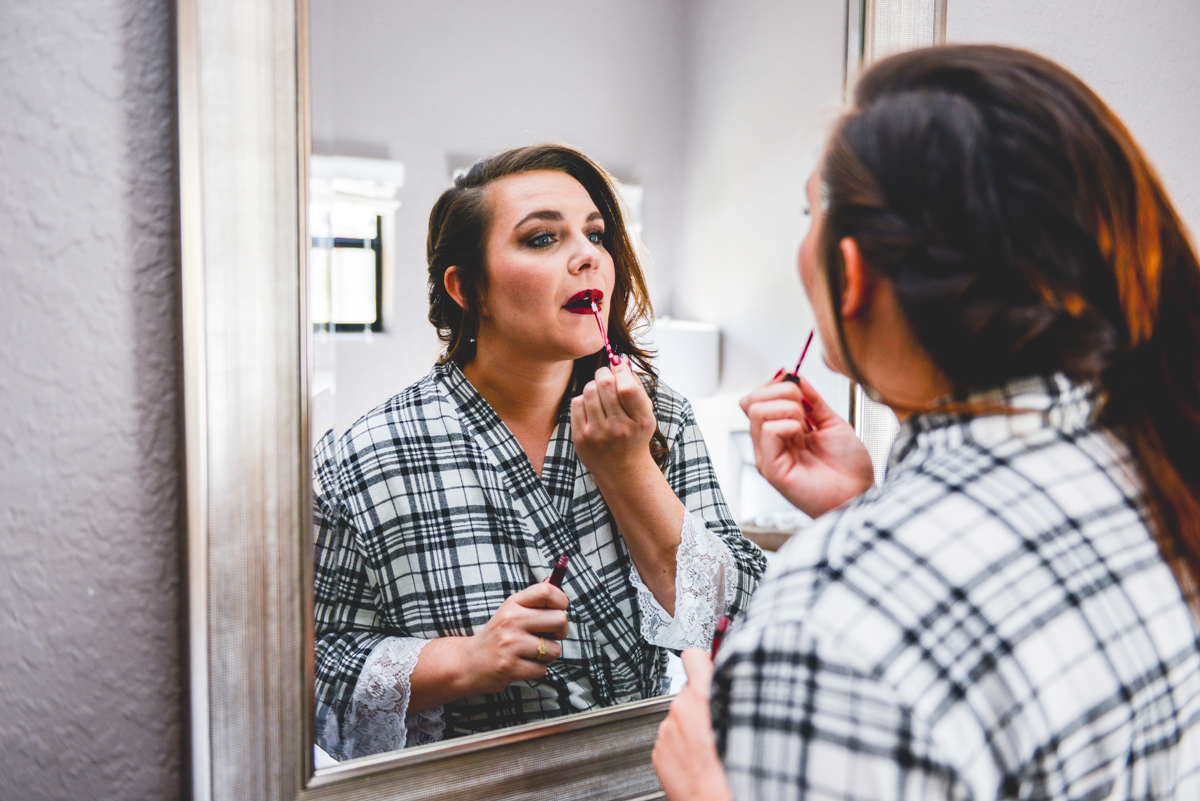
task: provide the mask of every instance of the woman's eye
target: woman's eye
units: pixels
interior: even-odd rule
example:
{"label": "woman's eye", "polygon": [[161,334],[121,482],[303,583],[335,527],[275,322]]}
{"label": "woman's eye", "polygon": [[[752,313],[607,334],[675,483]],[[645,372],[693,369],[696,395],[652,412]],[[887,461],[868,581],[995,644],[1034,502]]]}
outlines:
{"label": "woman's eye", "polygon": [[548,247],[554,240],[552,235],[548,233],[544,233],[536,235],[528,240],[527,241],[530,246],[539,248]]}
{"label": "woman's eye", "polygon": [[604,231],[594,231],[587,234],[588,240],[595,244],[600,245],[604,244]]}

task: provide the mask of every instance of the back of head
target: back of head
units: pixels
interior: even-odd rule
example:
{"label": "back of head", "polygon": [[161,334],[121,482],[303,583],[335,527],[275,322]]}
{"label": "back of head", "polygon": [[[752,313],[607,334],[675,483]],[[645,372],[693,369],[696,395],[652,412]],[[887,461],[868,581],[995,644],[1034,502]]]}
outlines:
{"label": "back of head", "polygon": [[1068,71],[1032,53],[994,46],[953,46],[906,52],[876,64],[859,80],[853,110],[840,123],[827,149],[822,176],[827,207],[820,248],[834,298],[841,294],[840,239],[855,238],[866,264],[889,279],[915,335],[953,385],[961,389],[993,388],[1012,378],[1060,372],[1077,381],[1096,381],[1106,393],[1102,417],[1129,445],[1147,488],[1157,536],[1188,594],[1200,568],[1200,458],[1200,368],[1200,268],[1186,232],[1154,172],[1124,126],[1092,91]]}

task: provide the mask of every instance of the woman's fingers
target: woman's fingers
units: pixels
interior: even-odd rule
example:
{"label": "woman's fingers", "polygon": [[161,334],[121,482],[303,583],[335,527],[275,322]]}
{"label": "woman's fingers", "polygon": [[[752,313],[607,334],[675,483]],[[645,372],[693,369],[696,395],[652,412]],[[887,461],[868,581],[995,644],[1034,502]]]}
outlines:
{"label": "woman's fingers", "polygon": [[801,378],[800,388],[803,395],[801,403],[811,420],[819,427],[830,418],[840,421],[844,419],[833,410],[807,380]]}
{"label": "woman's fingers", "polygon": [[569,629],[569,620],[565,611],[557,610],[525,610],[518,615],[514,615],[511,623],[516,630],[535,635],[540,635],[557,639],[565,639]]}
{"label": "woman's fingers", "polygon": [[523,607],[537,609],[547,608],[565,610],[569,604],[569,600],[565,593],[562,589],[551,584],[543,582],[538,582],[508,597]]}
{"label": "woman's fingers", "polygon": [[777,400],[789,400],[799,405],[806,399],[799,385],[790,382],[774,381],[757,388],[741,399],[739,403],[743,411],[748,414],[750,409],[755,405],[760,403]]}
{"label": "woman's fingers", "polygon": [[586,428],[589,422],[582,395],[572,398],[571,405],[572,428],[578,430]]}
{"label": "woman's fingers", "polygon": [[594,380],[587,384],[582,393],[589,420],[601,424],[627,420],[636,421],[653,414],[652,403],[640,378],[634,373],[628,360],[622,360],[621,364],[611,367],[602,367],[597,370]]}
{"label": "woman's fingers", "polygon": [[807,416],[802,405],[790,399],[776,399],[763,401],[753,404],[747,412],[753,431],[755,427],[772,420],[787,419],[797,420],[803,423],[807,422]]}
{"label": "woman's fingers", "polygon": [[543,665],[549,665],[561,657],[562,653],[562,645],[555,639],[547,636],[534,634],[523,641],[518,654],[524,659],[539,663]]}
{"label": "woman's fingers", "polygon": [[803,441],[803,437],[807,430],[803,422],[789,418],[764,421],[759,428],[759,436],[753,439],[756,449],[756,455],[768,460],[774,459],[780,451],[796,449]]}
{"label": "woman's fingers", "polygon": [[682,655],[689,682],[673,701],[667,716],[659,727],[657,740],[652,753],[652,761],[668,799],[672,801],[703,801],[707,799],[730,799],[727,779],[715,748],[708,697],[712,674],[712,665],[707,653],[698,649],[687,649]]}
{"label": "woman's fingers", "polygon": [[710,694],[711,683],[714,672],[712,660],[709,654],[698,648],[688,648],[681,653],[681,658],[687,677],[687,686],[707,700]]}
{"label": "woman's fingers", "polygon": [[624,415],[635,421],[644,418],[653,416],[653,405],[642,381],[633,371],[629,361],[625,360],[616,370],[614,374],[614,383],[617,399]]}
{"label": "woman's fingers", "polygon": [[602,367],[597,371],[594,379],[585,386],[583,394],[589,409],[589,413],[595,412],[597,419],[605,421],[621,416],[622,412],[617,394],[616,381],[613,371],[606,367]]}
{"label": "woman's fingers", "polygon": [[594,380],[589,382],[578,397],[572,401],[573,439],[580,457],[593,472],[607,469],[639,453],[646,445],[653,434],[655,421],[653,405],[639,376],[634,372],[626,359],[613,368],[605,367],[598,369]]}
{"label": "woman's fingers", "polygon": [[586,419],[586,427],[579,432],[589,437],[595,436],[597,432],[603,431],[608,426],[609,418],[600,398],[599,389],[594,382],[589,382],[580,396],[581,403]]}

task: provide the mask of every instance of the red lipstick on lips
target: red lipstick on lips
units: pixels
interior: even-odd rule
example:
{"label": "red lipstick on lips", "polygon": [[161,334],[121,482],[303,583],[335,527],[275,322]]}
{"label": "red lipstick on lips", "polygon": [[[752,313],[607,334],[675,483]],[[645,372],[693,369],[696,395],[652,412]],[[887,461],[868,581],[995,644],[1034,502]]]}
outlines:
{"label": "red lipstick on lips", "polygon": [[563,307],[566,311],[577,314],[592,314],[592,300],[599,301],[603,299],[603,291],[588,289],[575,294],[568,301]]}
{"label": "red lipstick on lips", "polygon": [[620,357],[616,356],[613,352],[602,321],[598,304],[603,298],[603,290],[589,289],[580,292],[570,298],[563,308],[569,312],[579,314],[585,314],[590,311],[594,316],[602,336],[610,364],[615,366],[621,363]]}

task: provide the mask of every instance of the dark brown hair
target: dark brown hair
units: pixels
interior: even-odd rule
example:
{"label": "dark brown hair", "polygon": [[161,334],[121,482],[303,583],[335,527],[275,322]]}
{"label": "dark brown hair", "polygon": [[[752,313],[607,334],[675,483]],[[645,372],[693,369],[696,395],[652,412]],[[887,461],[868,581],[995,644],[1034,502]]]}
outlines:
{"label": "dark brown hair", "polygon": [[[431,211],[427,239],[429,317],[446,349],[443,359],[464,366],[474,357],[479,321],[479,304],[486,289],[486,249],[492,218],[486,190],[489,184],[505,176],[545,170],[563,172],[581,183],[605,221],[602,245],[614,260],[615,282],[609,302],[610,311],[608,336],[614,351],[628,357],[645,380],[653,400],[658,376],[652,362],[652,354],[641,346],[633,334],[652,320],[652,308],[643,273],[625,223],[611,178],[605,170],[582,153],[563,145],[543,144],[509,150],[476,163],[441,195]],[[603,363],[605,350],[601,350],[576,360],[571,384],[580,389]],[[445,288],[445,272],[456,265],[466,305],[461,308]],[[667,452],[667,440],[656,427],[650,450],[660,462]]]}
{"label": "dark brown hair", "polygon": [[[992,46],[952,46],[913,51],[883,60],[864,74],[856,87],[854,109],[840,121],[827,149],[821,175],[827,208],[819,247],[833,300],[840,298],[844,284],[839,243],[844,236],[856,240],[867,266],[887,278],[918,340],[958,390],[992,388],[1012,378],[1061,372],[1077,382],[1095,381],[1105,394],[1100,419],[1128,444],[1146,489],[1152,527],[1191,604],[1200,574],[1200,308],[1200,266],[1185,229],[1152,168],[1126,128],[1091,90],[1067,70],[1030,52]],[[847,353],[849,371],[862,380]]]}

